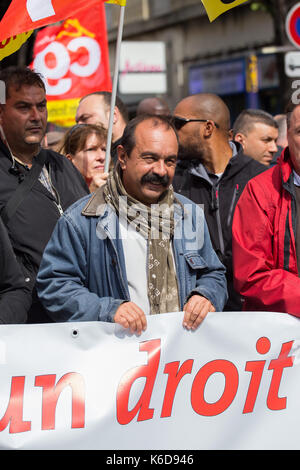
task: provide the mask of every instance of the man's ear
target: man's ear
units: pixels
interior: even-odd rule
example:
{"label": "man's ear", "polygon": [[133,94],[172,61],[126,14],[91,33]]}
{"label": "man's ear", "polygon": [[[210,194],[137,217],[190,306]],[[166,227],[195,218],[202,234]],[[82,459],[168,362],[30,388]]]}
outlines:
{"label": "man's ear", "polygon": [[121,169],[123,170],[126,168],[127,158],[127,154],[123,146],[122,145],[118,145],[117,150],[118,159],[120,164]]}
{"label": "man's ear", "polygon": [[239,143],[243,146],[244,146],[245,142],[245,138],[244,134],[240,133],[236,133],[235,138],[234,136],[234,141],[238,142]]}
{"label": "man's ear", "polygon": [[205,124],[204,126],[201,126],[203,130],[203,137],[205,138],[210,138],[214,130],[214,125],[213,121],[208,120]]}
{"label": "man's ear", "polygon": [[66,158],[71,161],[73,160],[73,156],[72,158],[71,154],[67,153],[69,154],[66,154]]}
{"label": "man's ear", "polygon": [[120,113],[117,107],[115,105],[114,109],[113,122],[113,124],[117,124],[115,123],[119,120],[120,116]]}

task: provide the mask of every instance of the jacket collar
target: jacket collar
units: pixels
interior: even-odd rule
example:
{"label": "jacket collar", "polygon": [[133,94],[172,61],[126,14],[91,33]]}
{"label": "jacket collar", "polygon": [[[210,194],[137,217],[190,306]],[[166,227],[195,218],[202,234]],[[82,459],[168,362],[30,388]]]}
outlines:
{"label": "jacket collar", "polygon": [[289,149],[287,146],[282,152],[276,164],[280,167],[283,183],[287,183],[291,176],[293,171],[293,168],[292,163],[290,157]]}
{"label": "jacket collar", "polygon": [[[54,160],[58,167],[63,168],[60,162],[61,161],[61,157],[62,156],[50,149],[43,149],[43,147],[40,147],[40,149],[38,153],[34,158],[38,155],[41,151],[46,150],[45,157],[45,163],[48,163],[50,160],[50,155],[51,157],[51,161],[53,164]],[[0,149],[3,154],[10,160],[14,167],[17,160],[12,153],[8,145],[2,140],[1,135],[0,138]]]}
{"label": "jacket collar", "polygon": [[81,213],[83,215],[89,217],[98,217],[103,215],[105,211],[106,207],[106,203],[104,197],[104,186],[101,186],[94,192],[83,209]]}
{"label": "jacket collar", "polygon": [[14,163],[14,159],[12,154],[8,147],[4,142],[0,136],[0,148],[1,150],[5,155],[7,157],[11,160],[12,163]]}
{"label": "jacket collar", "polygon": [[[253,159],[244,154],[243,149],[240,143],[233,141],[236,148],[236,152],[233,152],[233,155],[229,161],[222,175],[222,179],[228,175],[232,178],[234,174],[238,173],[244,167],[251,163],[253,164]],[[203,164],[198,161],[200,160],[190,160],[188,161],[179,161],[178,164],[182,169],[186,169],[191,174],[199,177],[205,180],[211,184],[211,182],[209,178],[206,170]]]}

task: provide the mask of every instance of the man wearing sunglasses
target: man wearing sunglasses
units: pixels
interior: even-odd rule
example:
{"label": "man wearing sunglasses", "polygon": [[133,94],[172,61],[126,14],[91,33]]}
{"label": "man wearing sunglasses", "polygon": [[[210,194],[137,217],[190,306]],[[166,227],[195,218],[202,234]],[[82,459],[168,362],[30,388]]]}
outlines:
{"label": "man wearing sunglasses", "polygon": [[239,311],[242,307],[241,298],[235,291],[233,287],[232,258],[232,217],[237,202],[247,182],[253,177],[265,170],[265,166],[244,155],[240,144],[230,141],[231,134],[230,127],[230,113],[228,107],[220,97],[214,94],[199,93],[185,98],[177,104],[174,111],[173,122],[179,136],[179,159],[173,183],[175,191],[182,194],[203,207],[213,246],[219,258],[226,267],[229,298],[224,310],[231,311]]}

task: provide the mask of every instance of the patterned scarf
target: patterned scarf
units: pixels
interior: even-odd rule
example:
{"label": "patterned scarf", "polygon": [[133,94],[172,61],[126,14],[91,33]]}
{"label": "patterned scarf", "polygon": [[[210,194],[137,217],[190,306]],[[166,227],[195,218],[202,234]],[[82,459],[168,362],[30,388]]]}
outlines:
{"label": "patterned scarf", "polygon": [[162,196],[158,203],[148,207],[129,195],[122,184],[119,165],[117,164],[114,170],[109,174],[107,183],[104,189],[104,195],[105,201],[113,207],[119,217],[124,217],[130,225],[146,239],[148,243],[148,276],[148,297],[150,305],[150,314],[155,314],[178,311],[180,310],[177,279],[172,251],[171,241],[174,235],[174,194],[171,186]]}

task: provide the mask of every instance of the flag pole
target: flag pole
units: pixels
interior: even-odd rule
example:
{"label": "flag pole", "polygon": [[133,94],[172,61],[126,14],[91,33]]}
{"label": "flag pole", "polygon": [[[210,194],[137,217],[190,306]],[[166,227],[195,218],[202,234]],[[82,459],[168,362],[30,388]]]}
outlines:
{"label": "flag pole", "polygon": [[110,160],[111,156],[110,154],[111,150],[112,134],[114,111],[116,99],[118,81],[119,69],[120,53],[122,38],[124,22],[125,10],[125,6],[120,6],[120,12],[118,32],[116,48],[115,65],[113,81],[110,109],[110,111],[107,140],[106,151],[105,163],[105,167],[104,171],[107,172],[109,171]]}

